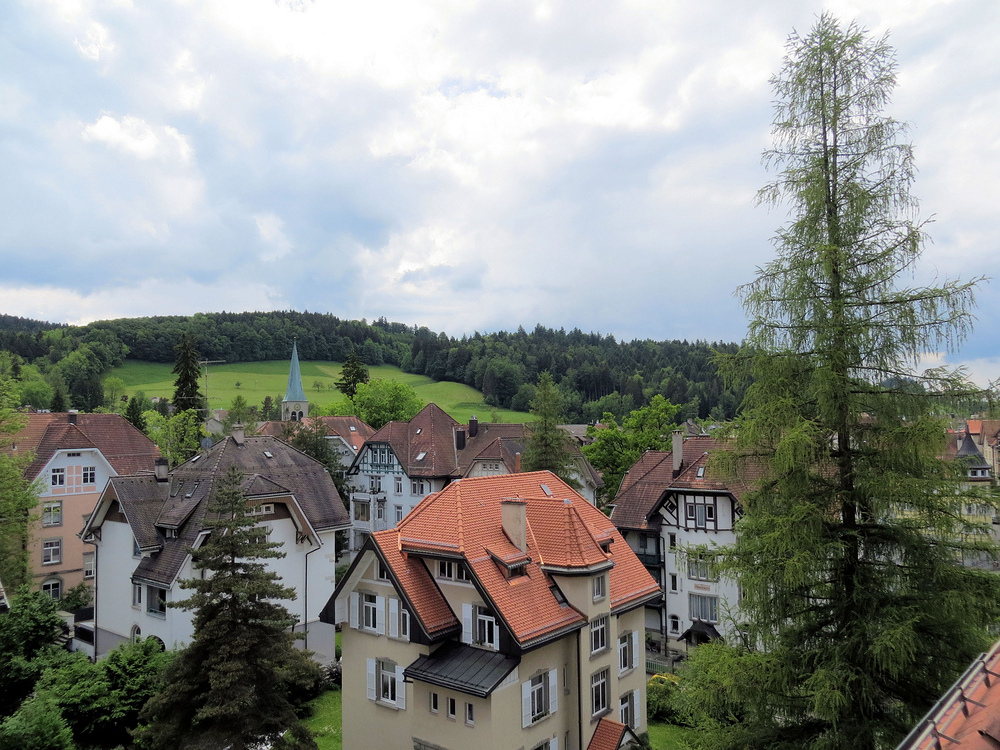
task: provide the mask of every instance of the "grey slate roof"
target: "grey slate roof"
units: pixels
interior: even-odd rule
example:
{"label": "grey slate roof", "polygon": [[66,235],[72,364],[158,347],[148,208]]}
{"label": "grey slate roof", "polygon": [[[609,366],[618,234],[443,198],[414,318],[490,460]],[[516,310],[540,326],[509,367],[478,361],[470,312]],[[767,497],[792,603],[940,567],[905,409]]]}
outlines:
{"label": "grey slate roof", "polygon": [[421,656],[404,670],[405,677],[414,679],[480,697],[488,697],[492,692],[519,664],[520,658],[473,647],[450,640],[432,654]]}
{"label": "grey slate roof", "polygon": [[291,359],[288,382],[284,401],[307,401],[303,388],[302,383],[299,361],[297,351],[297,344],[293,342],[293,349]]}

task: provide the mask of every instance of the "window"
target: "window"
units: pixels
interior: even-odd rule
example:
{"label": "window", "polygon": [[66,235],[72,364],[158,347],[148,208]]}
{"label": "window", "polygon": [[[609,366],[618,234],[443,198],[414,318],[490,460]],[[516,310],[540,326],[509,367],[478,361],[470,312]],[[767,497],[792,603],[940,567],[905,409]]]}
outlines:
{"label": "window", "polygon": [[558,670],[553,669],[534,676],[522,684],[522,728],[527,727],[549,715],[556,712],[558,708]]}
{"label": "window", "polygon": [[389,636],[392,638],[398,638],[404,640],[409,640],[409,613],[404,604],[398,599],[391,596],[388,600],[388,612]]}
{"label": "window", "polygon": [[606,595],[606,578],[603,574],[592,579],[593,600],[596,601],[603,599]]}
{"label": "window", "polygon": [[680,633],[679,623],[679,619],[677,615],[670,615],[669,620],[670,633]]}
{"label": "window", "polygon": [[700,553],[699,555],[689,557],[688,562],[688,578],[696,580],[711,581],[716,580],[712,574],[710,561],[705,559]]}
{"label": "window", "polygon": [[591,676],[592,715],[596,715],[606,711],[608,707],[607,689],[608,677],[608,670],[604,669]]}
{"label": "window", "polygon": [[370,522],[370,506],[368,502],[354,502],[354,521]]}
{"label": "window", "polygon": [[372,493],[377,493],[381,492],[381,477],[372,475],[369,478],[369,491]]}
{"label": "window", "polygon": [[590,623],[591,647],[592,654],[606,649],[608,645],[607,639],[608,623],[608,616],[601,616]]}
{"label": "window", "polygon": [[377,662],[378,668],[378,698],[383,701],[392,703],[396,703],[397,695],[396,672],[396,665],[391,662],[380,660]]}
{"label": "window", "polygon": [[51,471],[51,486],[65,486],[65,468],[53,468]]}
{"label": "window", "polygon": [[373,594],[362,594],[362,608],[363,614],[362,627],[371,630],[378,630],[378,614],[377,597]]}
{"label": "window", "polygon": [[690,616],[692,620],[700,620],[710,622],[717,622],[717,597],[694,594],[689,594]]}
{"label": "window", "polygon": [[83,479],[83,484],[96,484],[96,467],[92,466],[85,466],[82,471]]}
{"label": "window", "polygon": [[43,582],[41,589],[43,593],[47,594],[57,601],[61,598],[62,588],[62,581],[57,578],[50,578]]}
{"label": "window", "polygon": [[141,639],[141,628],[137,625],[133,625],[131,629],[130,636],[130,640],[134,643],[138,643]]}
{"label": "window", "polygon": [[401,608],[399,626],[399,634],[401,638],[409,640],[409,622],[410,622],[408,609]]}
{"label": "window", "polygon": [[668,534],[669,550],[676,550],[677,544],[677,536],[673,533]]}
{"label": "window", "polygon": [[141,607],[143,596],[143,586],[138,584],[132,584],[132,606],[136,608]]}
{"label": "window", "polygon": [[633,726],[634,711],[633,702],[633,694],[630,692],[620,697],[619,716],[619,722],[627,726]]}
{"label": "window", "polygon": [[395,523],[400,523],[403,518],[403,506],[399,505],[394,505],[394,515]]}
{"label": "window", "polygon": [[476,607],[475,642],[480,645],[485,645],[497,649],[498,646],[497,629],[495,618],[491,615],[485,609]]}
{"label": "window", "polygon": [[42,548],[42,565],[48,565],[57,564],[61,563],[62,539],[54,539],[44,540]]}
{"label": "window", "polygon": [[62,526],[62,501],[54,501],[52,502],[47,502],[43,505],[42,520],[42,527]]}
{"label": "window", "polygon": [[530,683],[531,709],[532,722],[537,721],[548,714],[548,682],[544,673],[531,679]]}
{"label": "window", "polygon": [[621,635],[618,642],[619,660],[619,666],[620,672],[624,672],[634,668],[638,641],[638,630]]}
{"label": "window", "polygon": [[429,709],[431,713],[437,714],[439,711],[439,695],[435,692],[431,692],[429,695]]}
{"label": "window", "polygon": [[678,576],[675,574],[670,574],[670,589],[673,593],[678,591]]}
{"label": "window", "polygon": [[421,495],[421,496],[425,494],[425,484],[423,480],[411,480],[411,494],[414,495]]}
{"label": "window", "polygon": [[384,520],[385,512],[385,508],[384,503],[380,502],[376,504],[376,519],[380,521]]}
{"label": "window", "polygon": [[394,491],[396,495],[401,495],[403,491],[403,482],[402,477],[396,476],[394,483]]}
{"label": "window", "polygon": [[88,552],[83,554],[83,575],[84,579],[94,579],[96,572],[96,560],[94,552]]}
{"label": "window", "polygon": [[715,521],[715,507],[712,505],[705,505],[705,515],[707,520],[711,521]]}
{"label": "window", "polygon": [[165,617],[166,609],[166,590],[158,587],[148,586],[147,591],[147,613],[159,616]]}
{"label": "window", "polygon": [[456,700],[450,697],[445,700],[447,700],[447,717],[450,719],[455,719],[456,715]]}
{"label": "window", "polygon": [[390,581],[390,573],[388,568],[381,560],[377,560],[377,576],[379,580],[386,581]]}
{"label": "window", "polygon": [[464,582],[471,582],[471,578],[469,572],[463,564],[460,563],[456,565],[456,580]]}
{"label": "window", "polygon": [[474,725],[474,706],[470,703],[465,703],[465,723],[470,726]]}
{"label": "window", "polygon": [[439,579],[454,580],[454,564],[450,561],[440,560],[438,563],[438,574],[437,576]]}

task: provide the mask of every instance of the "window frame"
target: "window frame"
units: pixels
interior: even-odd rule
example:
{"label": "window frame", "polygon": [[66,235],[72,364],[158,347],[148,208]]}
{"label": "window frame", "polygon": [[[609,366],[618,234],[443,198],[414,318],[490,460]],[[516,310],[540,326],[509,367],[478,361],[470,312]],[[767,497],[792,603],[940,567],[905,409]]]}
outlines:
{"label": "window frame", "polygon": [[632,651],[632,636],[631,632],[626,632],[619,636],[618,643],[619,667],[619,675],[634,668],[635,664],[635,657]]}
{"label": "window frame", "polygon": [[371,504],[367,501],[354,501],[353,520],[358,522],[367,523],[371,523]]}
{"label": "window frame", "polygon": [[146,594],[146,613],[153,616],[165,618],[167,610],[167,598],[166,600],[167,589],[150,585],[148,584]]}
{"label": "window frame", "polygon": [[43,503],[41,523],[43,527],[47,528],[54,527],[59,527],[63,525],[63,501],[61,500],[48,500]]}
{"label": "window frame", "polygon": [[[63,580],[58,577],[52,577],[44,580],[40,587],[40,591],[49,595],[53,600],[58,601],[62,598]],[[54,588],[55,594],[52,593]]]}
{"label": "window frame", "polygon": [[96,577],[96,552],[85,552],[83,555],[83,578],[86,580],[90,580]]}
{"label": "window frame", "polygon": [[[719,597],[710,595],[689,593],[689,613],[692,621],[697,620],[710,623],[718,623],[718,605]],[[705,611],[706,606],[708,610],[709,617],[705,617],[701,616]],[[696,600],[698,604],[696,609]]]}
{"label": "window frame", "polygon": [[531,719],[532,725],[549,714],[549,697],[548,693],[549,685],[548,672],[543,672],[529,679],[530,684],[529,693],[530,697]]}
{"label": "window frame", "polygon": [[376,700],[388,704],[397,705],[397,693],[396,664],[388,660],[380,659],[376,659],[376,685],[377,689]]}
{"label": "window frame", "polygon": [[42,540],[42,565],[58,565],[62,563],[62,538],[51,538]]}
{"label": "window frame", "polygon": [[447,718],[452,720],[456,720],[457,700],[453,697],[446,697],[446,714]]}
{"label": "window frame", "polygon": [[430,713],[437,714],[439,713],[439,693],[432,691],[429,694],[429,709]]}
{"label": "window frame", "polygon": [[591,647],[591,656],[604,652],[608,649],[608,640],[609,618],[607,615],[602,615],[591,621],[590,625]]}
{"label": "window frame", "polygon": [[50,472],[50,486],[55,487],[61,487],[65,486],[66,473],[66,469],[62,467],[53,467]]}
{"label": "window frame", "polygon": [[132,607],[137,609],[142,607],[144,595],[143,594],[144,588],[142,584],[132,583]]}
{"label": "window frame", "polygon": [[362,592],[360,596],[361,610],[361,616],[359,622],[359,627],[370,632],[378,632],[378,596],[375,594]]}
{"label": "window frame", "polygon": [[82,469],[82,484],[87,485],[96,484],[96,466],[84,466]]}
{"label": "window frame", "polygon": [[608,711],[608,691],[609,671],[607,667],[591,675],[591,692],[592,714],[595,717]]}
{"label": "window frame", "polygon": [[594,602],[600,601],[606,598],[607,592],[607,580],[606,575],[602,574],[592,578],[592,598]]}
{"label": "window frame", "polygon": [[465,722],[466,726],[474,726],[475,722],[474,713],[474,704],[467,702],[465,704]]}

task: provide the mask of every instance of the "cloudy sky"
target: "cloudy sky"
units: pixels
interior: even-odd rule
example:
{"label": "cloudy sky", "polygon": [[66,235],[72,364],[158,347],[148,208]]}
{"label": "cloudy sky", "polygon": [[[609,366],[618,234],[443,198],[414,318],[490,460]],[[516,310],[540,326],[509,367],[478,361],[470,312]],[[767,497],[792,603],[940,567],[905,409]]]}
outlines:
{"label": "cloudy sky", "polygon": [[[786,216],[754,205],[755,191],[769,179],[759,159],[770,140],[770,77],[778,68],[790,31],[806,31],[824,8],[889,37],[898,51],[899,84],[890,113],[910,123],[920,173],[913,190],[934,220],[919,279],[991,275],[997,256],[997,206],[1000,195],[1000,7],[995,0],[758,0],[754,2],[647,0],[366,0],[3,0],[0,17],[0,312],[62,322],[195,311],[292,309],[329,312],[348,318],[387,318],[457,334],[543,324],[637,337],[739,340],[746,320],[732,292],[773,255],[769,239]],[[1000,376],[1000,278],[980,289],[977,330],[953,360],[967,361],[981,379]]]}

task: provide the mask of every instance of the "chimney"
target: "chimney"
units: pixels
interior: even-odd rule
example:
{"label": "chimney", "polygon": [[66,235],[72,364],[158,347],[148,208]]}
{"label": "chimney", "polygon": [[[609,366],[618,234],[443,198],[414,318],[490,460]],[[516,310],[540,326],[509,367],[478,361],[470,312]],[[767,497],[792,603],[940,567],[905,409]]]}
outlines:
{"label": "chimney", "polygon": [[154,469],[155,478],[157,482],[166,482],[168,479],[168,463],[167,459],[162,457],[155,460]]}
{"label": "chimney", "polygon": [[514,473],[521,473],[521,453],[515,453],[515,460]]}
{"label": "chimney", "polygon": [[476,416],[472,415],[469,420],[468,433],[469,437],[472,438],[476,437],[478,433],[478,420]]}
{"label": "chimney", "polygon": [[672,434],[672,450],[673,468],[672,477],[675,478],[680,474],[683,464],[683,432],[680,430],[674,430]]}
{"label": "chimney", "polygon": [[503,530],[510,540],[522,553],[527,551],[526,538],[526,502],[522,500],[501,500],[501,517]]}
{"label": "chimney", "polygon": [[456,450],[461,451],[466,447],[466,432],[464,427],[460,427],[455,429],[455,444]]}
{"label": "chimney", "polygon": [[77,424],[77,410],[70,410],[67,415],[67,420],[69,424]]}
{"label": "chimney", "polygon": [[245,442],[245,438],[244,425],[241,423],[235,423],[232,428],[232,436],[236,445],[243,445]]}

